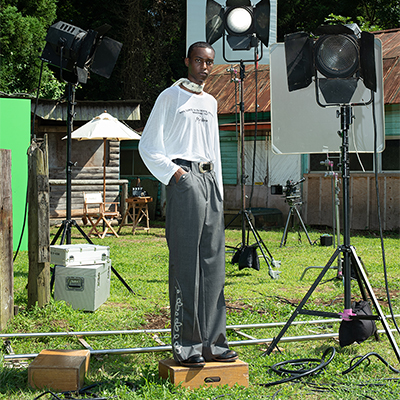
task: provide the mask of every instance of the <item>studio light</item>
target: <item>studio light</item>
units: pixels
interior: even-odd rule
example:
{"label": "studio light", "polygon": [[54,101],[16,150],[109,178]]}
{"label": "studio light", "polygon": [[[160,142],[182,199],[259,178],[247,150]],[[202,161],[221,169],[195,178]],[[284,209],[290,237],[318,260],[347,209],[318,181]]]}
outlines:
{"label": "studio light", "polygon": [[289,92],[309,86],[314,78],[315,83],[322,94],[327,104],[342,104],[349,103],[357,87],[358,82],[361,78],[365,87],[373,91],[377,90],[374,49],[374,35],[368,32],[361,32],[356,24],[346,25],[320,26],[315,33],[319,37],[315,40],[308,34],[304,32],[293,33],[285,36],[285,51]]}
{"label": "studio light", "polygon": [[59,21],[50,27],[46,36],[46,45],[40,58],[44,61],[50,64],[60,68],[63,80],[73,83],[86,83],[88,78],[89,70],[105,78],[109,78],[113,70],[122,46],[122,44],[103,35],[112,27],[106,24],[96,30],[91,30],[85,31],[77,27],[61,21]]}
{"label": "studio light", "polygon": [[268,48],[269,32],[270,10],[270,0],[262,0],[255,6],[252,5],[250,0],[227,0],[225,8],[213,0],[207,0],[206,13],[206,39],[211,45],[227,33],[227,41],[232,50],[249,50],[253,47],[257,47],[260,40]]}
{"label": "studio light", "polygon": [[71,217],[71,204],[72,166],[74,165],[71,161],[71,134],[73,130],[73,125],[76,87],[81,83],[86,83],[91,71],[106,78],[110,77],[116,63],[122,44],[103,35],[112,27],[106,24],[96,30],[85,31],[73,25],[60,21],[50,26],[45,39],[47,42],[40,58],[46,62],[60,69],[60,80],[68,83],[67,88],[67,130],[66,163],[66,217],[52,241],[53,245],[61,234],[61,245],[66,238],[66,244],[71,244],[71,227],[75,226],[89,243],[92,243],[85,233]]}

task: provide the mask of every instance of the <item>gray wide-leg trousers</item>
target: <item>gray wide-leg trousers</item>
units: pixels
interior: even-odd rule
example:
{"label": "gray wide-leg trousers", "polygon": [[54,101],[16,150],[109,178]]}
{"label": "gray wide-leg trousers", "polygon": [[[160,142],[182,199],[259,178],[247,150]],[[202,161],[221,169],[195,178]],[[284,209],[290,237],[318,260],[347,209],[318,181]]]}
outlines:
{"label": "gray wide-leg trousers", "polygon": [[228,349],[226,334],[226,310],[224,294],[225,272],[225,244],[223,210],[223,203],[217,187],[214,171],[203,173],[199,172],[198,164],[192,162],[191,171],[181,177],[178,183],[172,178],[167,189],[166,236],[169,249],[169,290],[171,313],[171,332],[174,359],[179,362],[185,360],[194,355],[202,355],[208,362]]}

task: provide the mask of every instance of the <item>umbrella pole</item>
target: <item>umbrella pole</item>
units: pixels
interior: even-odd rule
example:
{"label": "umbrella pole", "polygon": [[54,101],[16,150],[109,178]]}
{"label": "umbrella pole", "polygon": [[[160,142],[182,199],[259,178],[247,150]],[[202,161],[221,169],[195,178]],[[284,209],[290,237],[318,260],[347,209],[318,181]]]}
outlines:
{"label": "umbrella pole", "polygon": [[[104,211],[107,211],[105,210],[106,196],[106,148],[107,142],[106,144],[107,139],[105,137],[103,140],[103,184],[103,203]],[[105,221],[103,219],[103,231],[105,234],[106,228]]]}
{"label": "umbrella pole", "polygon": [[107,143],[106,144],[107,139],[105,137],[103,140],[103,150],[104,154],[103,159],[103,201],[106,202],[106,149],[107,151],[106,147]]}

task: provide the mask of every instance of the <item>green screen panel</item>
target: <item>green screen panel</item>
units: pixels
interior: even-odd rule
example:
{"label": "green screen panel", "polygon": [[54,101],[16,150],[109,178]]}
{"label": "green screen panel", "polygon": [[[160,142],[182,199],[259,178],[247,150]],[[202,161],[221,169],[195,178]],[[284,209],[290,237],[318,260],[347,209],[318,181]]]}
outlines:
{"label": "green screen panel", "polygon": [[[21,236],[24,220],[28,174],[28,168],[27,151],[30,144],[31,101],[27,99],[22,99],[0,98],[0,148],[11,150],[11,167],[13,216],[13,245],[14,251],[17,249]],[[28,248],[28,228],[26,222],[21,244],[20,250],[25,252]]]}

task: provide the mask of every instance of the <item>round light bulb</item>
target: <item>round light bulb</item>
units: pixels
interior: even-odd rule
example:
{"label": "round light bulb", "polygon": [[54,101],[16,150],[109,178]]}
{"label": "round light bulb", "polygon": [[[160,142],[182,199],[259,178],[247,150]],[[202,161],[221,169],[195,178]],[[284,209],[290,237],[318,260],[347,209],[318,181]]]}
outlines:
{"label": "round light bulb", "polygon": [[236,34],[242,34],[247,32],[250,28],[252,24],[252,16],[248,10],[244,8],[235,8],[228,14],[226,22],[227,25],[232,32]]}

